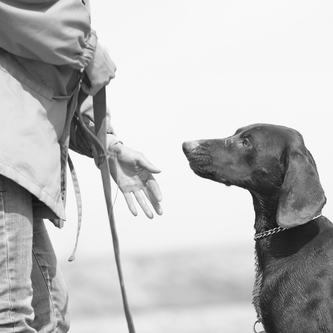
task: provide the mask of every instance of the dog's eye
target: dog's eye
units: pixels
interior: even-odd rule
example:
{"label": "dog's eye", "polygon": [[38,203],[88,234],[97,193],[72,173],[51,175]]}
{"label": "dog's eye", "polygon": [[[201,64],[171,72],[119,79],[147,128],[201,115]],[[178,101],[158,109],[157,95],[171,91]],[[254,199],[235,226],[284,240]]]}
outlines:
{"label": "dog's eye", "polygon": [[243,146],[247,148],[251,147],[251,144],[249,140],[248,139],[244,139],[243,142]]}

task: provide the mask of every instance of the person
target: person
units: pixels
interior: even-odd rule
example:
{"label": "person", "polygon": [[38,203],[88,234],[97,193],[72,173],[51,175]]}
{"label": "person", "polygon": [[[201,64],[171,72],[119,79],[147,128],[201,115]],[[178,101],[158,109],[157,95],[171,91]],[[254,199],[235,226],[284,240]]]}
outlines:
{"label": "person", "polygon": [[[0,266],[0,332],[40,332],[65,332],[69,331],[68,295],[43,219],[50,220],[58,227],[62,227],[65,219],[66,165],[69,148],[92,157],[91,146],[73,120],[75,112],[81,112],[85,122],[91,130],[94,124],[91,109],[91,97],[87,99],[81,110],[77,111],[77,101],[80,89],[92,97],[115,77],[116,67],[98,40],[95,32],[91,27],[88,1],[72,0],[5,0],[0,2]],[[140,153],[122,144],[108,123],[107,143],[110,156],[110,171],[124,195],[129,209],[133,214],[137,214],[135,199],[149,218],[154,217],[149,200],[157,214],[162,214],[160,189],[153,175],[160,171]],[[88,80],[82,82],[83,74]]]}

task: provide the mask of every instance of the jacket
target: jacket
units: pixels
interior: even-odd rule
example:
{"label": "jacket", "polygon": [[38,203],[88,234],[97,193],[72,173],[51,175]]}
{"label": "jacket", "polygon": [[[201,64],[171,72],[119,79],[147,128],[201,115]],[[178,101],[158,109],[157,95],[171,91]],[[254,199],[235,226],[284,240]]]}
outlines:
{"label": "jacket", "polygon": [[[76,123],[72,122],[75,111],[83,113],[87,126],[93,129],[92,105],[89,98],[82,110],[76,110],[81,73],[93,57],[97,43],[97,36],[91,28],[88,3],[77,0],[18,0],[14,1],[0,1],[0,174],[11,179],[29,191],[33,196],[34,217],[50,218],[60,228],[65,217],[66,167],[69,146],[76,151],[91,157],[91,146]],[[113,133],[109,123],[108,133]]]}

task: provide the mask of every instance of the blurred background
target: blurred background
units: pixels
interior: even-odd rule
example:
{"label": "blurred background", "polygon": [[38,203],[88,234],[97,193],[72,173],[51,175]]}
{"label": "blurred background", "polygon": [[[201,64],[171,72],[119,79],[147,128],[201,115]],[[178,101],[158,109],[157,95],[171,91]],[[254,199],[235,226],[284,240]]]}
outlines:
{"label": "blurred background", "polygon": [[[121,194],[113,187],[114,206],[126,285],[137,333],[170,333],[251,332],[256,316],[251,303],[252,286],[254,279],[254,215],[251,196],[244,190],[219,184],[197,177],[190,169],[181,148],[182,141],[207,138],[222,138],[232,135],[239,127],[258,122],[273,123],[295,128],[302,133],[308,148],[314,156],[328,201],[322,213],[333,220],[332,154],[333,66],[333,1],[283,0],[278,1],[268,0],[172,0],[112,1],[92,0],[92,25],[118,67],[116,79],[108,86],[108,104],[112,113],[112,123],[120,139],[128,146],[141,152],[162,171],[156,178],[163,193],[163,215],[150,220],[140,211],[137,217],[131,215]],[[66,262],[74,246],[76,231],[76,206],[70,180],[66,227],[60,231],[49,225],[51,236],[68,285],[71,299],[73,333],[86,333],[95,331],[127,333],[120,295],[100,175],[92,160],[72,153],[81,186],[83,201],[83,223],[76,260],[71,263]]]}

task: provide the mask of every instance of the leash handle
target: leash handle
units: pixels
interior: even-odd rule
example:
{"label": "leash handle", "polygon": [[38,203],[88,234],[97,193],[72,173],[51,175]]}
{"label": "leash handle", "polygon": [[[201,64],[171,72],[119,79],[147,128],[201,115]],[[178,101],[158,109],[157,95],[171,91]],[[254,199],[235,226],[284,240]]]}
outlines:
{"label": "leash handle", "polygon": [[[107,151],[106,128],[106,90],[104,86],[93,98],[93,103],[95,127],[95,135],[87,128],[82,118],[80,111],[77,112],[79,121],[83,129],[92,142],[97,155],[95,161],[100,169],[103,185],[105,199],[108,213],[109,224],[110,226],[113,243],[114,252],[118,275],[122,298],[124,311],[128,327],[129,333],[135,333],[135,329],[130,310],[125,287],[121,264],[119,243],[114,216],[112,203],[111,186],[110,174]],[[78,106],[80,106],[87,96],[81,89],[79,95],[78,102]]]}

